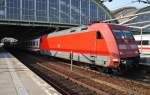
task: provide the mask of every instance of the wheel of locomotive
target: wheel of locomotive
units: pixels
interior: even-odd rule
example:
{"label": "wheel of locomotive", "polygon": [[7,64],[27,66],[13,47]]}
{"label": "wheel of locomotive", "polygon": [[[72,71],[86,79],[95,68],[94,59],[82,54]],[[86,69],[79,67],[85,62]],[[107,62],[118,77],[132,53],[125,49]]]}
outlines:
{"label": "wheel of locomotive", "polygon": [[98,68],[95,64],[89,64],[90,69],[95,70],[99,69]]}
{"label": "wheel of locomotive", "polygon": [[134,70],[138,70],[140,66],[139,67],[140,60],[138,59],[134,61],[136,62],[133,64],[133,68]]}
{"label": "wheel of locomotive", "polygon": [[126,64],[120,64],[120,65],[117,70],[119,75],[121,75],[127,73],[129,70],[129,66]]}
{"label": "wheel of locomotive", "polygon": [[111,68],[103,67],[97,67],[97,70],[100,72],[111,74],[113,74],[113,70]]}
{"label": "wheel of locomotive", "polygon": [[110,68],[106,68],[109,70],[107,70],[109,74],[113,74],[113,70]]}

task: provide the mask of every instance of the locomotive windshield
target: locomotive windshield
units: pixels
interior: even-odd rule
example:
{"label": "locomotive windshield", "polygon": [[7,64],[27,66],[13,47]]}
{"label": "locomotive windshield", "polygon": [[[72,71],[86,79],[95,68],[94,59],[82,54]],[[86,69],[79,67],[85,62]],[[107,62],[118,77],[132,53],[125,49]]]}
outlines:
{"label": "locomotive windshield", "polygon": [[130,31],[124,30],[113,30],[113,32],[116,38],[119,39],[130,39],[130,40],[134,39],[132,33]]}
{"label": "locomotive windshield", "polygon": [[126,39],[132,39],[130,40],[134,39],[132,33],[130,31],[124,30],[123,31],[124,35]]}
{"label": "locomotive windshield", "polygon": [[113,32],[116,38],[119,39],[124,39],[124,36],[122,32],[120,31],[122,30],[113,30]]}

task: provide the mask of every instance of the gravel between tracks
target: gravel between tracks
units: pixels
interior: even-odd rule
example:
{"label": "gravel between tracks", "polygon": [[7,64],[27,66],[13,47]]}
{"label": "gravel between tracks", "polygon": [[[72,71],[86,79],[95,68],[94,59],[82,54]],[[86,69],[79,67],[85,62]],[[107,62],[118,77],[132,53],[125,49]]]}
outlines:
{"label": "gravel between tracks", "polygon": [[[73,73],[74,73],[81,76],[89,79],[95,82],[94,86],[96,84],[102,85],[102,88],[101,89],[105,91],[112,91],[112,94],[116,94],[116,92],[121,92],[126,94],[139,95],[149,95],[150,91],[150,86],[148,85],[143,85],[132,81],[120,79],[115,78],[111,77],[113,76],[102,74],[103,73],[91,72],[91,70],[84,69],[80,70],[82,69],[76,66],[74,66],[73,69]],[[67,64],[66,64],[59,62],[58,63],[56,62],[53,64],[49,64],[49,61],[47,65],[47,63],[44,63],[45,65],[50,67],[54,66],[56,69],[56,64],[57,66],[57,70],[62,70],[59,72],[66,71],[68,70],[69,73],[70,69],[70,66]]]}

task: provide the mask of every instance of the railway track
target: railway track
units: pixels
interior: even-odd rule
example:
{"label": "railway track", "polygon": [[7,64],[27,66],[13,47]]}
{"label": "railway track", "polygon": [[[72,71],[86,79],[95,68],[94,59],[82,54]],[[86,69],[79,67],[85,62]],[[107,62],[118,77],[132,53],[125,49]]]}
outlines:
{"label": "railway track", "polygon": [[[62,62],[58,62],[51,60],[43,60],[37,57],[30,56],[39,63],[35,64],[32,64],[32,68],[37,68],[39,71],[39,68],[43,70],[40,71],[46,72],[46,75],[51,75],[47,73],[54,72],[52,73],[56,73],[53,75],[57,75],[60,76],[69,81],[71,81],[71,83],[76,83],[74,84],[80,85],[85,88],[88,88],[85,90],[90,91],[92,91],[87,94],[85,94],[81,93],[84,95],[88,95],[89,93],[93,93],[90,95],[96,95],[92,92],[102,95],[149,95],[150,91],[150,85],[148,84],[141,83],[136,81],[124,79],[122,78],[114,77],[110,75],[108,75],[94,71],[88,69],[77,67],[79,66],[73,66],[73,71],[70,71],[70,65]],[[76,88],[71,87],[74,89]],[[67,95],[66,93],[65,95]]]}
{"label": "railway track", "polygon": [[74,83],[66,78],[63,77],[58,75],[56,72],[48,70],[42,67],[43,66],[33,65],[35,66],[30,66],[35,72],[45,80],[56,89],[63,95],[96,95],[96,93],[92,91],[88,90],[88,89],[76,84],[77,83]]}
{"label": "railway track", "polygon": [[[42,64],[42,66],[43,67],[50,70],[50,68],[51,68],[57,72],[62,73],[60,74],[64,74],[61,76],[65,76],[67,78],[71,78],[71,80],[76,81],[82,81],[80,82],[86,84],[90,86],[89,88],[90,89],[91,89],[90,87],[92,87],[98,89],[99,89],[110,94],[127,95],[149,95],[150,91],[149,92],[150,88],[150,85],[138,83],[139,82],[135,82],[127,80],[121,80],[115,79],[109,76],[106,77],[105,75],[99,75],[101,74],[94,72],[89,71],[91,70],[84,70],[77,67],[74,67],[74,70],[70,73],[69,67],[67,66],[60,65],[60,62],[56,67],[56,63],[54,64],[52,63],[48,64],[50,63],[46,63]],[[88,79],[88,83],[87,81]]]}

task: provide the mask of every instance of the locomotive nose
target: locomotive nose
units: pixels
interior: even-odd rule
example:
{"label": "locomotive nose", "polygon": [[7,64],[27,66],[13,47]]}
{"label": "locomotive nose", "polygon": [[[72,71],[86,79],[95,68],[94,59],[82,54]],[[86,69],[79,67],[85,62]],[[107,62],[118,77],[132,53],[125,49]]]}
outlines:
{"label": "locomotive nose", "polygon": [[126,56],[130,57],[135,56],[139,54],[138,48],[136,44],[121,44],[123,45],[119,45],[120,55],[120,56],[125,57]]}

